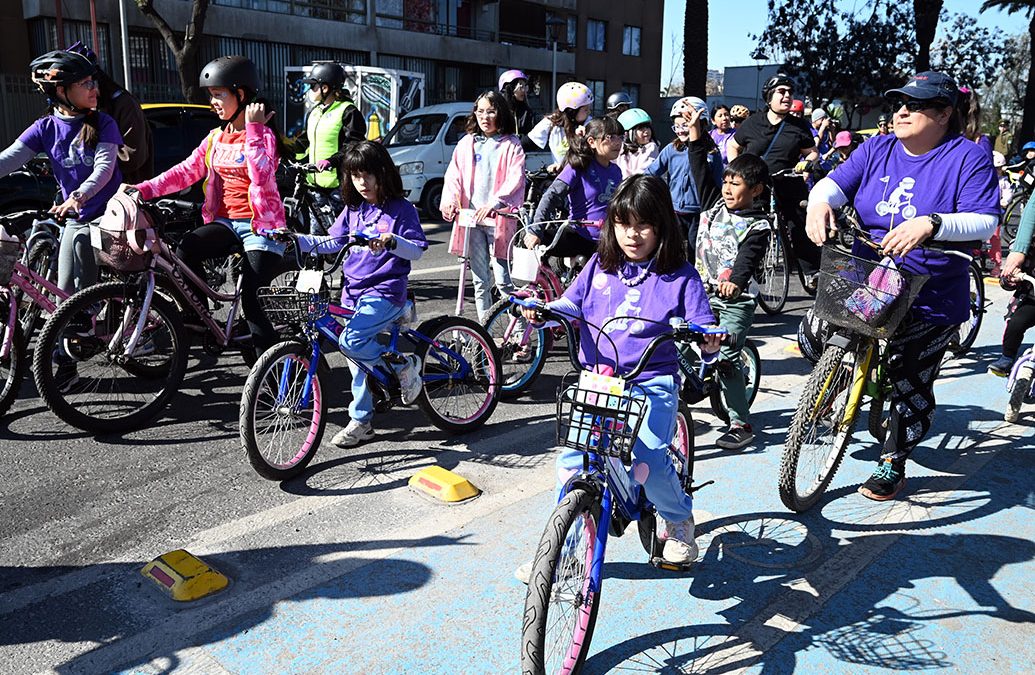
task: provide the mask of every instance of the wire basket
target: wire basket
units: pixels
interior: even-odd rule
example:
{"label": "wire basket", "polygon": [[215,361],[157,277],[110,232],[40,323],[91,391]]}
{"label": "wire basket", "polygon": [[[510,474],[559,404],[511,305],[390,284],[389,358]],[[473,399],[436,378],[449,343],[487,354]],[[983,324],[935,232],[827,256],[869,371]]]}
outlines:
{"label": "wire basket", "polygon": [[135,237],[141,249],[148,235],[147,230],[115,231],[91,226],[96,234],[92,234],[95,246],[95,258],[100,265],[106,266],[118,272],[125,273],[142,272],[152,264],[153,254],[149,252],[140,253],[130,244],[129,237]]}
{"label": "wire basket", "polygon": [[2,240],[0,243],[0,285],[7,285],[10,281],[13,273],[14,267],[21,257],[22,247],[20,241],[14,241]]}
{"label": "wire basket", "polygon": [[929,277],[907,273],[887,264],[854,256],[833,246],[823,246],[822,261],[814,310],[815,315],[833,325],[845,328],[866,336],[881,339],[890,338],[908,312],[919,292]]}
{"label": "wire basket", "polygon": [[619,458],[627,466],[631,464],[631,453],[646,411],[645,394],[637,387],[618,393],[606,393],[587,387],[580,381],[565,387],[563,379],[557,403],[556,430],[557,445],[568,447],[587,452]]}
{"label": "wire basket", "polygon": [[297,291],[294,287],[280,286],[271,286],[258,289],[257,298],[267,317],[272,323],[311,323],[322,317],[328,313],[329,299],[329,291],[322,291],[318,293],[303,292]]}

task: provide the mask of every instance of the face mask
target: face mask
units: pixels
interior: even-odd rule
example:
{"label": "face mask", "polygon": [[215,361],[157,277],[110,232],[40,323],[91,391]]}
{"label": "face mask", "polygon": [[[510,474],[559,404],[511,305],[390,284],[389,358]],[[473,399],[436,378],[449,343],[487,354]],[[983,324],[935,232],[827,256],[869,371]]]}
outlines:
{"label": "face mask", "polygon": [[313,104],[317,104],[321,103],[322,97],[321,91],[318,89],[310,89],[306,95],[308,100]]}

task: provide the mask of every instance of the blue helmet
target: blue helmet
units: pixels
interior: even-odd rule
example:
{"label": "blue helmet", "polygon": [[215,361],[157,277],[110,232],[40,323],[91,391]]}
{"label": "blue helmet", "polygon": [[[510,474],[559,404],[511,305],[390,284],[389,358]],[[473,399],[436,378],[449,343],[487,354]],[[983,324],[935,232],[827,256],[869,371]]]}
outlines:
{"label": "blue helmet", "polygon": [[652,121],[649,115],[645,110],[638,108],[631,108],[618,116],[617,120],[625,131],[630,131],[634,128],[642,124],[651,124]]}
{"label": "blue helmet", "polygon": [[1030,141],[1022,146],[1021,150],[1024,151],[1031,150],[1035,150],[1035,141]]}

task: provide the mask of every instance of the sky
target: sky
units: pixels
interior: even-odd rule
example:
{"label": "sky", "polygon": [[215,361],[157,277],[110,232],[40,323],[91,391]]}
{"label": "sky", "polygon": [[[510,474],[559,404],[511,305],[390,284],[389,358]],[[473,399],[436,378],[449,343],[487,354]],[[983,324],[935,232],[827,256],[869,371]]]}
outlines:
{"label": "sky", "polygon": [[[725,66],[756,65],[749,55],[754,50],[755,42],[749,38],[748,34],[760,34],[766,26],[767,12],[767,0],[735,0],[735,2],[713,2],[709,4],[709,69],[721,71]],[[980,14],[976,11],[980,4],[977,0],[945,0],[944,7],[951,13],[967,13],[977,17],[979,24],[990,28],[997,27],[1010,33],[1027,32],[1028,18],[1022,14],[1008,15],[995,10]],[[664,39],[661,74],[661,87],[667,86],[673,55],[673,36],[676,36],[676,50],[682,50],[683,15],[685,10],[685,0],[665,0],[664,29]],[[839,4],[846,7],[863,5],[865,0],[839,0]],[[941,25],[935,39],[942,37]],[[682,80],[681,74],[675,79]]]}

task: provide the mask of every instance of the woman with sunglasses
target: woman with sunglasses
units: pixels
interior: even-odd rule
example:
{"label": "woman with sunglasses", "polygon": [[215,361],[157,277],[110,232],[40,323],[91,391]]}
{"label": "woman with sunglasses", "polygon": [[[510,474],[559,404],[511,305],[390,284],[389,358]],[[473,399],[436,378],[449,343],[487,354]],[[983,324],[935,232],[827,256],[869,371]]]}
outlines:
{"label": "woman with sunglasses", "polygon": [[[953,79],[939,72],[920,72],[904,86],[885,92],[891,106],[894,135],[876,136],[861,145],[846,161],[816,185],[809,197],[806,230],[811,240],[821,246],[834,226],[836,210],[850,203],[857,209],[861,225],[903,271],[930,277],[918,294],[910,313],[890,339],[891,364],[888,376],[893,385],[889,431],[875,472],[858,490],[866,497],[880,501],[893,499],[905,483],[905,459],[929,432],[935,405],[933,382],[949,342],[970,313],[968,261],[931,249],[915,248],[929,239],[945,242],[969,242],[988,239],[998,223],[998,184],[990,154],[961,134],[960,119],[954,109],[959,92]],[[816,359],[829,330],[809,312],[798,334],[803,354]],[[854,255],[876,260],[877,254],[856,239]]]}
{"label": "woman with sunglasses", "polygon": [[53,51],[36,58],[30,65],[32,80],[49,101],[50,111],[24,131],[15,142],[0,154],[0,176],[6,176],[40,153],[46,153],[61,191],[62,202],[50,210],[60,218],[67,218],[62,228],[58,258],[58,285],[64,291],[70,293],[93,284],[97,276],[96,265],[89,238],[89,222],[100,217],[108,200],[116,191],[122,180],[118,164],[118,152],[123,140],[114,119],[96,110],[99,93],[94,79],[95,65],[83,55],[64,51]]}

